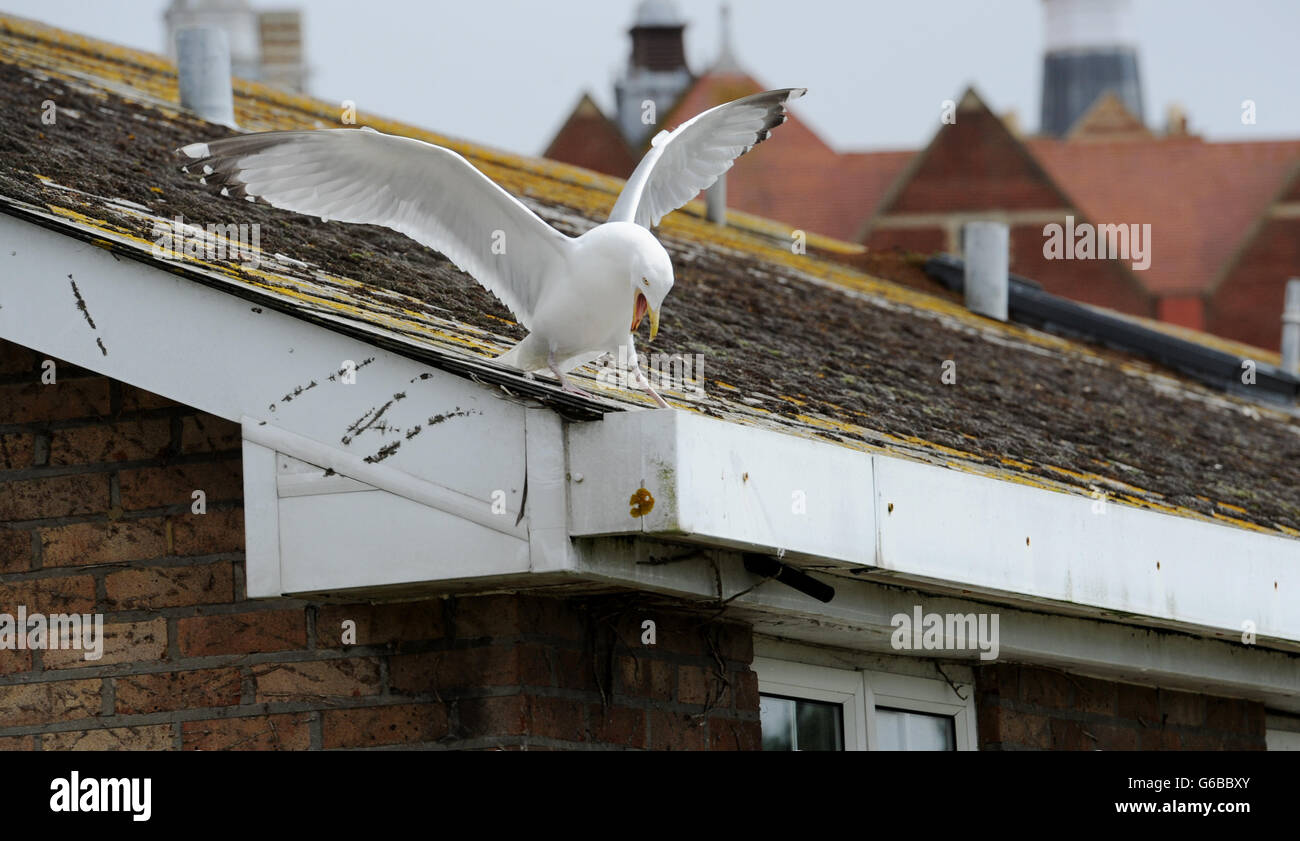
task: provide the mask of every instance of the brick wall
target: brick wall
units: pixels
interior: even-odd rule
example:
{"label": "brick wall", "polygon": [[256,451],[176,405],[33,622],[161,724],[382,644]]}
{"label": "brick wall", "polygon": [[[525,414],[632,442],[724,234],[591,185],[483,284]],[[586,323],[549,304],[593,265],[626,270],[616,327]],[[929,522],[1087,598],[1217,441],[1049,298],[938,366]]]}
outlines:
{"label": "brick wall", "polygon": [[1209,297],[1206,315],[1206,328],[1214,333],[1271,350],[1281,349],[1281,322],[1287,279],[1300,276],[1300,219],[1269,219],[1248,243],[1231,272]]}
{"label": "brick wall", "polygon": [[[56,385],[40,384],[41,358],[17,345],[0,342],[0,612],[103,613],[106,639],[102,660],[88,662],[78,650],[0,650],[0,748],[293,749],[414,745],[475,748],[597,747],[754,749],[759,746],[758,698],[749,627],[650,606],[629,597],[567,599],[521,596],[444,599],[381,605],[334,605],[292,600],[245,600],[239,431],[236,425],[59,362]],[[641,621],[657,621],[657,645],[641,646]],[[356,644],[343,644],[343,620],[356,622]],[[192,512],[192,491],[206,494],[206,514]]]}
{"label": "brick wall", "polygon": [[1061,750],[1265,750],[1265,708],[1260,703],[1112,682],[1048,669],[1010,664],[999,664],[977,668],[976,685],[980,750],[1056,749]]}

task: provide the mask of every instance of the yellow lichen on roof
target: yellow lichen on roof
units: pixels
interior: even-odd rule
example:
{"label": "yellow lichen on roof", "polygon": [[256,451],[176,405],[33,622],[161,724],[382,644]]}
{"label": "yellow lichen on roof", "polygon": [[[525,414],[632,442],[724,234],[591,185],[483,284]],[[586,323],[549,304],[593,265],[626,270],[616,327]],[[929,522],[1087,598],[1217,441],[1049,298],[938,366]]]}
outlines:
{"label": "yellow lichen on roof", "polygon": [[[1158,378],[1148,366],[1118,361],[1087,346],[1018,325],[990,321],[947,299],[867,275],[845,264],[797,252],[791,226],[732,211],[725,227],[705,221],[697,202],[663,219],[660,234],[681,246],[696,246],[743,256],[764,270],[782,272],[866,298],[881,306],[905,308],[1003,342],[1116,367],[1135,377]],[[1160,495],[1106,476],[1008,457],[993,465],[980,455],[912,436],[896,435],[871,428],[869,414],[825,404],[855,423],[803,412],[788,416],[722,398],[720,414],[724,419],[811,438],[826,436],[856,450],[898,455],[1044,489],[1087,497],[1089,487],[1105,487],[1112,498],[1135,506],[1262,531],[1270,530],[1216,510],[1210,515],[1162,503]],[[505,348],[507,339],[423,312],[416,301],[394,293],[388,301],[357,295],[359,282],[312,267],[313,277],[304,279],[263,254],[264,266],[253,268],[186,258],[184,262],[209,274],[327,316],[360,323],[373,330],[390,332],[418,345],[490,358]],[[167,58],[86,38],[23,19],[0,16],[0,53],[4,59],[103,96],[106,90],[152,109],[167,119],[194,118],[179,109],[174,66]],[[455,149],[514,195],[599,218],[608,212],[623,184],[621,180],[550,161],[511,154],[365,113],[357,121],[381,131],[413,137]],[[338,126],[343,106],[236,79],[235,117],[245,129],[265,130]],[[69,206],[48,205],[48,212],[89,232],[103,243],[115,242],[149,253],[154,244],[122,227]],[[862,247],[809,234],[807,245],[830,253],[860,253]],[[621,390],[614,394],[590,372],[583,372],[584,386],[629,403],[644,399]],[[1187,337],[1211,347],[1241,346],[1195,332]],[[1273,362],[1277,355],[1251,348],[1255,359]],[[805,405],[796,394],[775,397],[796,407]],[[1219,502],[1217,508],[1244,515],[1245,509]],[[734,393],[735,387],[717,380],[716,389]],[[1182,329],[1144,322],[1170,333]],[[66,187],[71,205],[76,205],[76,191]],[[677,397],[675,404],[691,409],[690,401]],[[1277,530],[1297,537],[1296,531],[1279,525]]]}

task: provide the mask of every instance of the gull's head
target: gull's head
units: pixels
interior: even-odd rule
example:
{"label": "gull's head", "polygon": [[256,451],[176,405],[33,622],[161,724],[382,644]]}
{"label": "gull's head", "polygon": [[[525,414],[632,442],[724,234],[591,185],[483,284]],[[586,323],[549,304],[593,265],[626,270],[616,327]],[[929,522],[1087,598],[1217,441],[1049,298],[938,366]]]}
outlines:
{"label": "gull's head", "polygon": [[635,333],[643,318],[648,314],[650,323],[650,340],[654,339],[658,330],[661,306],[674,283],[672,263],[667,252],[650,232],[640,227],[645,236],[638,238],[631,265],[632,311],[630,332]]}

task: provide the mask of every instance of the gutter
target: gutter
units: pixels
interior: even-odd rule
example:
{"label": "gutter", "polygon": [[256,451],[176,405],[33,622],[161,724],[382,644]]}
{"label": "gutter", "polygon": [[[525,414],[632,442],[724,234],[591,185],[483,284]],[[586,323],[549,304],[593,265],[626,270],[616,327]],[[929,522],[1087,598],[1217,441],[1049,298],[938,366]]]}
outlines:
{"label": "gutter", "polygon": [[[1141,356],[1175,370],[1208,386],[1237,395],[1290,405],[1300,397],[1300,377],[1274,365],[1218,350],[1135,323],[1121,316],[1046,292],[1037,282],[1009,273],[1009,316],[1011,320],[1037,328],[1063,333]],[[928,260],[924,266],[925,273],[952,291],[964,292],[965,260],[949,254],[940,254]],[[1242,377],[1247,362],[1254,362],[1255,385],[1243,384]]]}

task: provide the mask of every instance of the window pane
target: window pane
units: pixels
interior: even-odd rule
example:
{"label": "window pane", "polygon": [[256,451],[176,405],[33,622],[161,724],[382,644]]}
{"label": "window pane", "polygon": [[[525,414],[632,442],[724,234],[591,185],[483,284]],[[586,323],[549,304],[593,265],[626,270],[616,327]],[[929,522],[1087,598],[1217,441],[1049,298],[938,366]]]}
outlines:
{"label": "window pane", "polygon": [[842,704],[811,701],[763,695],[760,700],[760,711],[763,750],[778,751],[843,751]]}
{"label": "window pane", "polygon": [[952,716],[925,714],[877,707],[876,712],[876,732],[880,750],[921,751],[955,751],[955,723]]}
{"label": "window pane", "polygon": [[843,751],[842,726],[841,719],[842,705],[822,702],[798,701],[796,705],[798,751]]}
{"label": "window pane", "polygon": [[760,697],[760,713],[762,737],[762,749],[766,751],[793,751],[795,734],[794,725],[795,702],[788,699],[765,696]]}

